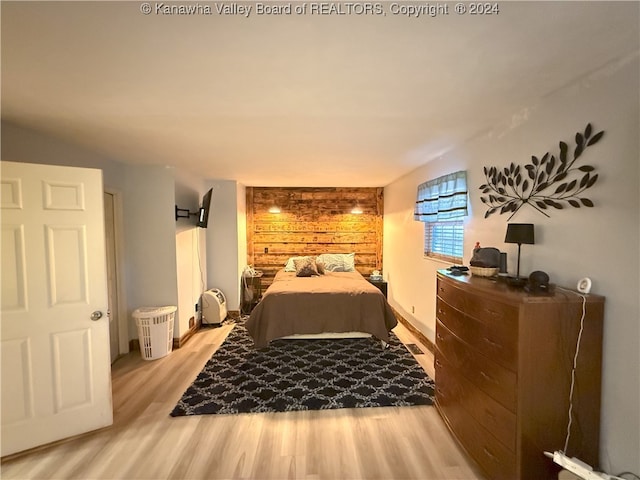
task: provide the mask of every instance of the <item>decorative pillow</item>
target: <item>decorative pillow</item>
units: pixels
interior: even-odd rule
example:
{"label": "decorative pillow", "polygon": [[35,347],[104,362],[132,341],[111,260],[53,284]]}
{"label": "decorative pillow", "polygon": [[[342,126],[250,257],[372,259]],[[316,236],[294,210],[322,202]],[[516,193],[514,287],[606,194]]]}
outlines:
{"label": "decorative pillow", "polygon": [[295,263],[293,262],[297,259],[307,258],[303,256],[296,256],[294,257],[290,257],[285,264],[284,271],[289,272],[295,272],[296,270]]}
{"label": "decorative pillow", "polygon": [[355,253],[351,253],[349,254],[321,254],[316,258],[316,262],[322,262],[326,271],[341,272],[348,272],[355,271]]}
{"label": "decorative pillow", "polygon": [[315,276],[319,275],[316,265],[315,260],[311,257],[301,257],[303,258],[294,259],[295,268],[296,272],[296,276],[301,277],[308,277]]}

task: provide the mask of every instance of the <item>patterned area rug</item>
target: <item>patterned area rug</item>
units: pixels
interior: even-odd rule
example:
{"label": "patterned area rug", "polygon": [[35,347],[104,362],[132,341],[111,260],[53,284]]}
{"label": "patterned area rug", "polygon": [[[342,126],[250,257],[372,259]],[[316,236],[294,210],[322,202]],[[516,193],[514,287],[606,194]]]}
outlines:
{"label": "patterned area rug", "polygon": [[392,332],[389,348],[382,350],[380,342],[371,338],[319,340],[275,340],[266,349],[256,350],[243,325],[237,324],[219,349],[215,353],[172,411],[171,416],[210,414],[233,414],[255,412],[279,412],[286,411],[389,406],[433,405],[434,383]]}

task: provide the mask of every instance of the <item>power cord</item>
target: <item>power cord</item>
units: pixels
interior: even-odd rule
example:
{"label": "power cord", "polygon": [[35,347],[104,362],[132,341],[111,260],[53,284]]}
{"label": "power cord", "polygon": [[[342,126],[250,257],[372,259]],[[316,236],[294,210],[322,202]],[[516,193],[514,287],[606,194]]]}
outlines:
{"label": "power cord", "polygon": [[204,318],[203,317],[202,313],[206,307],[209,307],[209,305],[204,295],[203,295],[205,287],[204,275],[202,267],[200,249],[200,232],[196,228],[196,244],[198,264],[200,275],[201,284],[201,288],[200,303],[201,303],[199,315],[200,319]]}
{"label": "power cord", "polygon": [[587,465],[575,458],[567,459],[565,452],[567,451],[571,433],[573,406],[573,396],[575,384],[575,378],[582,336],[584,329],[584,323],[586,315],[586,295],[567,289],[560,287],[555,288],[577,295],[582,299],[582,310],[579,330],[576,343],[576,348],[572,366],[569,399],[569,403],[567,433],[565,440],[563,451],[557,453],[552,456],[555,462],[572,471],[575,467],[582,474],[583,478],[593,478],[611,480],[627,480],[622,475],[630,475],[636,480],[640,480],[640,476],[628,471],[620,473],[617,475],[609,475],[603,472],[595,472]]}
{"label": "power cord", "polygon": [[201,286],[201,290],[203,293],[204,289],[204,276],[202,268],[201,260],[200,247],[200,233],[196,228],[196,245],[197,253],[198,265],[200,274]]}
{"label": "power cord", "polygon": [[[632,472],[628,471],[624,472],[622,472],[617,474],[616,477],[612,477],[615,478],[621,478],[621,480],[625,475],[632,476],[634,479],[639,480],[640,480],[640,476]],[[623,479],[623,480],[627,480],[625,479]]]}
{"label": "power cord", "polygon": [[580,322],[580,327],[576,343],[576,348],[572,366],[569,399],[568,421],[567,430],[563,452],[567,452],[571,433],[573,405],[573,396],[575,385],[575,379],[577,364],[580,348],[582,335],[584,328],[584,322],[586,314],[586,296],[569,290],[567,290],[581,297],[582,299],[582,312]]}

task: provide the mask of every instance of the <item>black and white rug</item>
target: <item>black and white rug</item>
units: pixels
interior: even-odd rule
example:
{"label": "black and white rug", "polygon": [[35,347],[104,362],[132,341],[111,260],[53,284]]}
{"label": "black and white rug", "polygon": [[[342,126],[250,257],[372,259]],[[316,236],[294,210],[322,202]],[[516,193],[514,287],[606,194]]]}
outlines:
{"label": "black and white rug", "polygon": [[257,350],[242,324],[237,324],[224,342],[207,363],[194,382],[186,391],[170,415],[228,414],[390,406],[433,405],[434,384],[414,358],[392,332],[389,348],[382,350],[380,342],[370,338],[354,339],[274,340],[267,349]]}

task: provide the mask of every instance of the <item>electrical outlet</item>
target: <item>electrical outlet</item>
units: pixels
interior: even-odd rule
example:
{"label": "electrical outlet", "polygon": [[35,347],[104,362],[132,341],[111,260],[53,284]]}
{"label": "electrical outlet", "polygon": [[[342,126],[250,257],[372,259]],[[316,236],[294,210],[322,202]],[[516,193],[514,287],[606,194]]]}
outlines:
{"label": "electrical outlet", "polygon": [[267,248],[269,247],[265,247],[264,249],[264,253],[267,254],[269,249]]}

